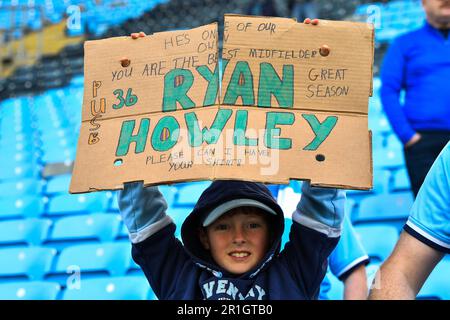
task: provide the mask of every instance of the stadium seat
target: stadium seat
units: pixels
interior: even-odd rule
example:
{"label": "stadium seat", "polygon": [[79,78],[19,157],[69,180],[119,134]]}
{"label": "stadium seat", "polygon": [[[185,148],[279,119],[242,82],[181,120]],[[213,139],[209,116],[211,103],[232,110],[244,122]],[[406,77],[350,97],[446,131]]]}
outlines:
{"label": "stadium seat", "polygon": [[199,198],[202,193],[211,183],[210,181],[198,181],[200,182],[195,182],[179,184],[177,186],[178,191],[174,201],[174,206],[182,206],[193,207],[197,202]]}
{"label": "stadium seat", "polygon": [[50,179],[47,184],[45,190],[46,194],[51,195],[62,193],[63,193],[67,194],[68,192],[71,179],[71,174],[64,174],[62,175],[56,176]]}
{"label": "stadium seat", "polygon": [[17,197],[24,196],[37,195],[41,194],[43,185],[44,183],[39,179],[17,179],[13,180],[7,180],[0,183],[0,193],[1,197]]}
{"label": "stadium seat", "polygon": [[19,196],[21,197],[16,197],[0,198],[0,219],[13,219],[31,217],[39,217],[43,213],[44,209],[44,198],[33,196]]}
{"label": "stadium seat", "polygon": [[39,245],[46,239],[49,228],[52,223],[50,220],[46,219],[29,218],[27,219],[0,221],[0,246],[23,245]]}
{"label": "stadium seat", "polygon": [[50,271],[53,259],[56,254],[56,250],[51,248],[37,247],[23,247],[21,248],[12,248],[0,249],[0,278],[3,282],[7,279],[20,279],[41,280],[44,275]]}
{"label": "stadium seat", "polygon": [[285,245],[289,240],[289,235],[290,231],[293,221],[291,218],[286,218],[285,216],[285,222],[284,231],[282,237],[281,249],[283,249]]}
{"label": "stadium seat", "polygon": [[362,199],[359,206],[358,214],[354,217],[354,222],[396,220],[405,220],[408,216],[413,203],[413,196],[411,192],[400,192],[398,193],[375,195]]}
{"label": "stadium seat", "polygon": [[392,132],[392,129],[388,120],[384,114],[382,114],[384,113],[376,115],[372,115],[372,117],[369,117],[369,127],[373,132],[375,134],[386,134]]}
{"label": "stadium seat", "polygon": [[16,282],[0,284],[0,300],[55,300],[57,299],[61,289],[60,285],[56,283],[43,281],[34,281],[30,282]]}
{"label": "stadium seat", "polygon": [[343,300],[344,294],[344,285],[342,281],[341,281],[330,272],[329,272],[325,275],[327,276],[330,283],[330,289],[327,293],[327,296],[329,300]]}
{"label": "stadium seat", "polygon": [[399,237],[398,232],[396,227],[386,224],[379,223],[375,224],[371,224],[363,225],[361,224],[354,226],[355,231],[363,246],[370,258],[374,261],[382,262],[389,256],[393,249]]}
{"label": "stadium seat", "polygon": [[106,211],[108,204],[109,200],[106,193],[102,192],[103,193],[97,192],[96,193],[80,194],[64,194],[55,196],[50,199],[49,207],[47,212],[45,214],[49,216],[55,216],[75,214],[81,214],[91,212],[99,212]]}
{"label": "stadium seat", "polygon": [[129,236],[128,231],[124,223],[121,223],[121,226],[120,226],[118,234],[116,235],[116,239],[128,238]]}
{"label": "stadium seat", "polygon": [[36,164],[24,162],[25,163],[19,162],[21,163],[11,162],[6,162],[8,163],[3,163],[2,167],[2,171],[0,173],[0,180],[17,179],[26,179],[30,178],[39,179],[42,168],[41,166]]}
{"label": "stadium seat", "polygon": [[57,242],[90,241],[95,241],[104,242],[113,241],[119,230],[121,222],[120,216],[100,213],[95,213],[93,214],[64,217],[55,222],[53,229],[45,243],[51,245]]}
{"label": "stadium seat", "polygon": [[373,163],[374,169],[387,169],[391,170],[398,169],[405,166],[405,162],[403,152],[402,150],[394,149],[395,150],[385,149],[378,149],[373,151]]}
{"label": "stadium seat", "polygon": [[156,299],[152,290],[146,278],[139,276],[125,276],[121,277],[113,277],[81,280],[80,289],[73,288],[64,290],[63,296],[63,300],[152,300]]}
{"label": "stadium seat", "polygon": [[393,181],[392,190],[393,192],[411,190],[411,185],[408,173],[406,168],[402,168],[398,170],[393,174]]}
{"label": "stadium seat", "polygon": [[428,278],[417,296],[418,299],[425,299],[430,300],[435,299],[446,300],[450,300],[450,279],[449,275],[450,265],[450,258],[446,255],[437,265]]}
{"label": "stadium seat", "polygon": [[403,149],[403,145],[402,143],[397,136],[393,133],[387,137],[387,144],[386,148],[389,150],[398,150],[402,151]]}
{"label": "stadium seat", "polygon": [[131,246],[130,242],[107,242],[109,243],[91,244],[84,244],[71,246],[64,249],[59,256],[55,267],[46,279],[56,279],[61,280],[61,275],[66,275],[67,270],[71,269],[72,265],[78,267],[83,277],[90,276],[106,275],[117,276],[125,275],[130,266]]}
{"label": "stadium seat", "polygon": [[189,215],[193,208],[185,208],[169,207],[167,211],[167,214],[171,217],[175,224],[177,228],[176,229],[175,236],[181,240],[181,229],[182,225],[184,222],[185,218]]}

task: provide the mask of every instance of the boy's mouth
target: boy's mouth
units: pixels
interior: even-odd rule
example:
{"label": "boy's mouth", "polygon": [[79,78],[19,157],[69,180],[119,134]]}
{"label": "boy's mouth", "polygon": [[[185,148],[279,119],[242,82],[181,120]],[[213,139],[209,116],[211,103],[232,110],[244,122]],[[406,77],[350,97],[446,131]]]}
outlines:
{"label": "boy's mouth", "polygon": [[229,255],[234,258],[241,259],[245,258],[249,256],[250,256],[251,253],[246,251],[232,251],[234,252],[230,252]]}

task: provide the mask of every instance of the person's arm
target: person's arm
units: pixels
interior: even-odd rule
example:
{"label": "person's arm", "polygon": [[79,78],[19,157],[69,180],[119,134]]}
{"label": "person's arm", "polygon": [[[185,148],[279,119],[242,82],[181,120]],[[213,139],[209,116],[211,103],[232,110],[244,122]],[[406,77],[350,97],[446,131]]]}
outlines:
{"label": "person's arm", "polygon": [[361,264],[352,270],[352,272],[344,279],[344,300],[366,300],[368,295],[368,291],[366,269],[365,264]]}
{"label": "person's arm", "polygon": [[400,103],[400,94],[406,85],[406,59],[404,55],[402,45],[404,45],[402,41],[398,39],[392,43],[385,55],[381,71],[381,85],[380,95],[384,110],[393,129],[401,141],[405,144],[411,145],[413,141],[416,142],[421,138],[416,133],[409,123],[403,110],[403,107]]}
{"label": "person's arm", "polygon": [[429,171],[413,205],[410,216],[404,227],[404,231],[390,256],[382,265],[375,279],[374,285],[370,295],[370,299],[414,299],[430,273],[436,265],[442,258],[444,253],[450,253],[450,229],[449,225],[450,217],[450,143],[448,143],[441,152]]}
{"label": "person's arm", "polygon": [[284,249],[280,255],[280,261],[286,263],[299,284],[310,299],[316,299],[318,295],[321,283],[325,275],[327,268],[327,261],[329,256],[334,249],[339,240],[344,213],[346,194],[345,190],[331,188],[311,187],[309,182],[304,181],[302,187],[302,196],[292,217],[293,221],[289,235],[289,240],[285,245]]}
{"label": "person's arm", "polygon": [[407,233],[403,232],[393,252],[390,256],[382,265],[378,271],[374,281],[374,285],[370,292],[369,299],[393,299],[397,300],[404,299],[415,299],[426,279],[437,264],[443,258],[443,253],[438,251],[423,243]]}
{"label": "person's arm", "polygon": [[124,189],[118,191],[118,202],[122,219],[128,230],[130,239],[132,243],[132,255],[137,264],[141,267],[153,290],[159,299],[169,299],[177,287],[178,276],[184,265],[190,261],[180,242],[174,235],[176,227],[171,218],[166,215],[167,204],[162,194],[159,192],[158,187],[143,187],[142,183],[124,183]]}

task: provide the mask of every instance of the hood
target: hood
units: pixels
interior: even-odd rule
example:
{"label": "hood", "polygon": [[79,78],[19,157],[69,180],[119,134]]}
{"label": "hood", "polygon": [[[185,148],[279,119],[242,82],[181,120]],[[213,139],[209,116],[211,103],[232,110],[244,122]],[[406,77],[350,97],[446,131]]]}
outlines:
{"label": "hood", "polygon": [[267,213],[274,222],[269,224],[273,235],[273,241],[271,246],[266,255],[259,264],[253,269],[244,274],[237,276],[240,278],[252,278],[263,269],[266,263],[279,253],[282,235],[284,228],[284,215],[282,210],[272,195],[270,191],[264,184],[252,182],[229,180],[216,180],[203,192],[193,210],[184,221],[181,230],[181,234],[185,249],[192,258],[199,266],[209,270],[216,276],[233,276],[221,268],[214,262],[208,250],[204,249],[200,241],[198,234],[198,229],[202,226],[202,222],[209,213],[220,205],[231,200],[244,199],[252,199],[262,203],[274,211],[277,216]]}

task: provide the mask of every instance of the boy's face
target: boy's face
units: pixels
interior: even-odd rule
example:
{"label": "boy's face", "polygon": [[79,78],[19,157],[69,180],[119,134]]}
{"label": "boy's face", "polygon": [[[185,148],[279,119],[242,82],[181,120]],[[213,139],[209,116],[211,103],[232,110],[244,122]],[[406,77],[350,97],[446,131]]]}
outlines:
{"label": "boy's face", "polygon": [[242,274],[252,269],[260,262],[267,252],[269,244],[269,234],[268,225],[265,218],[266,214],[259,209],[251,207],[240,207],[229,211],[206,228],[206,232],[200,232],[200,239],[205,249],[209,250],[213,258],[217,264],[229,272],[236,274]]}

